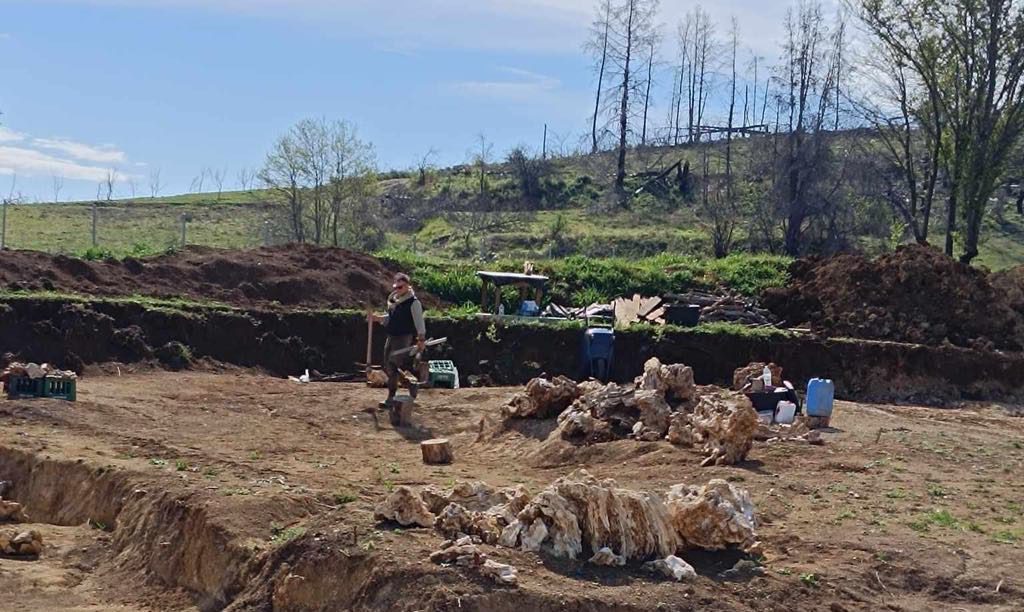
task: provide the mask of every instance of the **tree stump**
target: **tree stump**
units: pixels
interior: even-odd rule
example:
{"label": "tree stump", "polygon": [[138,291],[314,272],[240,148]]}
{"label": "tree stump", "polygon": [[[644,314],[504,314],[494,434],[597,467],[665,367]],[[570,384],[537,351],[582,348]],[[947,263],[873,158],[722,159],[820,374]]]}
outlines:
{"label": "tree stump", "polygon": [[449,440],[445,439],[431,439],[421,442],[420,446],[423,462],[427,464],[448,464],[452,462],[453,456]]}

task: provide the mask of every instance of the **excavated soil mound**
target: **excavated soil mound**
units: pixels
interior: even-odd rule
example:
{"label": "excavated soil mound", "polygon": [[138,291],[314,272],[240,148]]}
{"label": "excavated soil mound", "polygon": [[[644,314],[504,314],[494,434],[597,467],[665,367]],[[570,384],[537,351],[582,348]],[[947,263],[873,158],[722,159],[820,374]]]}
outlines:
{"label": "excavated soil mound", "polygon": [[1006,291],[994,286],[994,279],[985,272],[957,262],[932,248],[911,245],[874,260],[853,253],[822,259],[797,260],[790,267],[791,283],[786,287],[768,290],[762,297],[766,306],[791,324],[809,323],[813,330],[830,335],[937,345],[947,341],[958,346],[981,349],[992,348],[1020,350],[1024,339],[1024,312],[1015,310]]}
{"label": "excavated soil mound", "polygon": [[991,283],[996,289],[1005,293],[1005,296],[1011,306],[1024,318],[1024,266],[1018,266],[992,274],[990,278]]}
{"label": "excavated soil mound", "polygon": [[[391,287],[391,276],[397,271],[373,256],[343,249],[300,245],[287,245],[247,250],[225,250],[206,247],[190,247],[177,253],[142,259],[91,261],[33,251],[0,251],[0,286],[16,290],[49,290],[97,295],[140,295],[217,301],[239,306],[296,305],[315,307],[359,307],[381,304]],[[420,294],[427,306],[440,303],[431,296]]]}

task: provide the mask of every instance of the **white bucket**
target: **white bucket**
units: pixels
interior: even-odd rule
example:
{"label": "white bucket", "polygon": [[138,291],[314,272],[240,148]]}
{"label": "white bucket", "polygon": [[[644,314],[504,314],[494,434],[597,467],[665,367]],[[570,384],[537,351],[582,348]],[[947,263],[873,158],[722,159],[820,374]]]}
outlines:
{"label": "white bucket", "polygon": [[795,421],[796,406],[793,402],[785,401],[780,401],[777,405],[775,416],[775,422],[781,424],[791,424]]}

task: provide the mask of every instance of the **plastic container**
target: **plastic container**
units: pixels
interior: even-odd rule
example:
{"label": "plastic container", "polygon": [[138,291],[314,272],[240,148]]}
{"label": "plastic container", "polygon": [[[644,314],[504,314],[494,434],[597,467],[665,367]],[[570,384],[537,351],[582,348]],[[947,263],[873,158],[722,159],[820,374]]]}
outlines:
{"label": "plastic container", "polygon": [[451,360],[431,360],[429,363],[429,381],[431,386],[435,387],[455,389],[459,388],[459,376],[457,368]]}
{"label": "plastic container", "polygon": [[701,307],[698,305],[683,305],[673,304],[665,307],[665,311],[664,318],[667,323],[687,327],[692,327],[698,325],[701,314]]}
{"label": "plastic container", "polygon": [[781,391],[773,390],[768,391],[756,392],[749,392],[745,393],[746,397],[750,400],[755,410],[759,412],[769,412],[774,413],[779,402],[787,399],[787,394],[786,390]]}
{"label": "plastic container", "polygon": [[833,411],[834,397],[834,385],[832,380],[826,379],[813,378],[808,382],[806,400],[806,412],[808,416],[815,417],[830,417]]}
{"label": "plastic container", "polygon": [[763,370],[762,377],[764,384],[766,389],[773,387],[772,374],[770,368],[766,365]]}
{"label": "plastic container", "polygon": [[589,328],[584,332],[581,344],[581,379],[592,377],[598,380],[607,382],[609,378],[614,356],[614,331],[606,328]]}
{"label": "plastic container", "polygon": [[777,405],[775,413],[775,422],[781,424],[791,424],[795,421],[796,406],[793,402],[787,401],[780,401]]}
{"label": "plastic container", "polygon": [[773,413],[769,411],[764,411],[762,412],[757,412],[758,419],[760,423],[767,425],[771,425],[773,420]]}

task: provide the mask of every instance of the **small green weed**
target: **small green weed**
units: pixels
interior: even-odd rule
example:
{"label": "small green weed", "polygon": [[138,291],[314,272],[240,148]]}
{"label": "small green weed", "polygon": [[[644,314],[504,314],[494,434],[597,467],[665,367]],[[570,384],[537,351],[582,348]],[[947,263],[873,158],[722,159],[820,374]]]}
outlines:
{"label": "small green weed", "polygon": [[189,467],[186,461],[182,459],[178,459],[175,463],[176,471],[186,471]]}
{"label": "small green weed", "polygon": [[355,494],[348,491],[342,491],[334,494],[332,498],[334,502],[338,505],[344,505],[358,500],[358,495]]}
{"label": "small green weed", "polygon": [[271,532],[272,535],[271,540],[274,544],[280,545],[291,541],[305,534],[306,529],[302,527],[296,526],[284,528],[278,525],[271,525]]}
{"label": "small green weed", "polygon": [[807,586],[812,587],[817,587],[820,581],[820,577],[814,573],[801,573],[800,578],[801,582]]}

